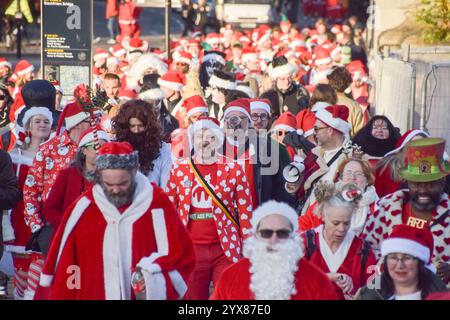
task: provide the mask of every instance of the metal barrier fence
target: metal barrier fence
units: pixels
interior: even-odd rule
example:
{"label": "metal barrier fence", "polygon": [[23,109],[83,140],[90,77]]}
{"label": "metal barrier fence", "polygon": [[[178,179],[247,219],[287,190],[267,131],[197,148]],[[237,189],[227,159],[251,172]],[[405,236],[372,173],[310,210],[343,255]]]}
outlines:
{"label": "metal barrier fence", "polygon": [[411,50],[408,55],[409,62],[402,61],[402,52],[392,53],[387,59],[377,54],[375,58],[376,72],[376,90],[375,113],[387,115],[395,125],[400,128],[402,133],[411,128],[420,128],[435,137],[441,137],[447,140],[446,151],[450,154],[450,47],[434,47],[430,48],[420,48]]}

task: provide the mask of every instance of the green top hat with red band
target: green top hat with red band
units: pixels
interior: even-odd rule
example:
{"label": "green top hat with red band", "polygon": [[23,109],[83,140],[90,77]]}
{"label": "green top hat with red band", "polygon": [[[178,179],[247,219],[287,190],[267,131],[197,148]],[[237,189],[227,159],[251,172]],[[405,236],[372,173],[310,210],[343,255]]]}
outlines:
{"label": "green top hat with red band", "polygon": [[408,181],[417,182],[429,182],[439,180],[450,174],[450,167],[449,163],[444,162],[443,157],[445,149],[445,140],[441,138],[423,138],[425,139],[416,140],[409,143],[406,147],[406,167],[400,169],[399,173],[402,178]]}

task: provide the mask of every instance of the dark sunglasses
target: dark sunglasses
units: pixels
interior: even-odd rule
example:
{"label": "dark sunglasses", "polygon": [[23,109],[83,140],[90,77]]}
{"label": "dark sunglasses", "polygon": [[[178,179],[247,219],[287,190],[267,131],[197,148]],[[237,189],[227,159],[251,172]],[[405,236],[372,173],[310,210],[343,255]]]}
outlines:
{"label": "dark sunglasses", "polygon": [[284,229],[277,230],[267,229],[262,229],[258,231],[261,237],[261,238],[268,239],[272,238],[273,234],[275,233],[278,239],[286,239],[290,237],[291,231],[292,230]]}
{"label": "dark sunglasses", "polygon": [[278,136],[281,136],[279,137],[284,136],[286,135],[286,132],[284,131],[278,130],[277,133],[278,131]]}

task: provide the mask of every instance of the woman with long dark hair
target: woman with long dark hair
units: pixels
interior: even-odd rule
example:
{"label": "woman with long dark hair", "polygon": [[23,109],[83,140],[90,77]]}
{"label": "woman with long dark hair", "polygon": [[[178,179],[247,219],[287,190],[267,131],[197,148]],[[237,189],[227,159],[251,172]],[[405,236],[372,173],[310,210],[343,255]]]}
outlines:
{"label": "woman with long dark hair", "polygon": [[357,297],[358,300],[424,300],[430,293],[437,292],[447,291],[446,285],[431,271],[435,268],[430,263],[433,250],[433,236],[431,232],[428,228],[419,229],[408,225],[396,225],[392,231],[391,235],[381,244],[381,250],[383,257],[383,270],[379,279],[375,279],[375,283],[371,283],[361,289]]}
{"label": "woman with long dark hair", "polygon": [[162,131],[160,123],[154,110],[155,109],[154,102],[147,102],[143,100],[131,100],[122,105],[117,115],[112,120],[112,126],[113,132],[117,141],[127,141],[133,146],[134,150],[137,150],[139,155],[140,171],[148,177],[149,181],[154,182],[159,186],[164,188],[168,180],[172,164],[172,156],[170,146],[166,143],[162,141]]}

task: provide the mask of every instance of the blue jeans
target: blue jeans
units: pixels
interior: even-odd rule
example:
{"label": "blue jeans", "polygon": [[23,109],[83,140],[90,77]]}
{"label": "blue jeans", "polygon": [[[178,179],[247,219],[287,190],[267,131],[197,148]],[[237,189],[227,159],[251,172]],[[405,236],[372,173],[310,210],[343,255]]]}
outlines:
{"label": "blue jeans", "polygon": [[117,17],[110,17],[112,18],[108,18],[107,27],[107,28],[109,32],[110,36],[111,39],[115,39],[118,33],[118,24]]}

